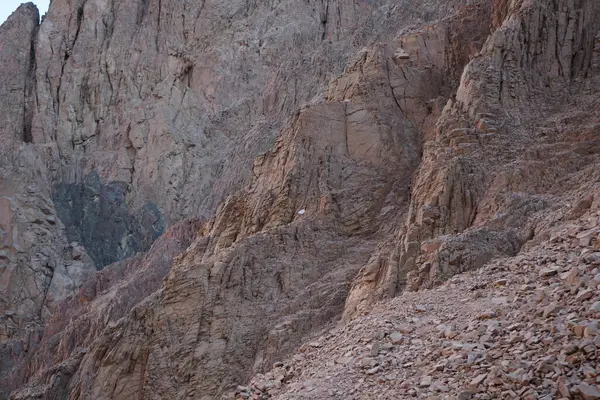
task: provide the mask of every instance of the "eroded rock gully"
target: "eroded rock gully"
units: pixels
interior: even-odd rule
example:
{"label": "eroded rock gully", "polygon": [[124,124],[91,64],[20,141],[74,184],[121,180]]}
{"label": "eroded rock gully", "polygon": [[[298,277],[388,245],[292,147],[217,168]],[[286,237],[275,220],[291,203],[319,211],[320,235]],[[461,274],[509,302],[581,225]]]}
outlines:
{"label": "eroded rock gully", "polygon": [[[418,292],[390,302],[389,297],[439,286],[456,274],[483,267],[483,271],[512,271],[533,253],[527,268],[548,268],[549,259],[558,263],[556,274],[581,261],[577,275],[594,276],[598,243],[600,67],[600,4],[590,0],[399,1],[380,0],[279,2],[54,0],[40,25],[34,5],[22,5],[0,28],[0,63],[5,73],[0,80],[0,106],[7,117],[0,124],[0,381],[0,398],[24,399],[349,398],[532,396],[594,397],[596,333],[584,335],[590,342],[576,344],[588,361],[570,367],[559,357],[545,364],[561,363],[547,379],[564,377],[561,388],[546,385],[525,367],[505,372],[512,384],[503,388],[503,374],[478,364],[476,376],[461,372],[460,353],[439,368],[415,337],[407,339],[416,362],[387,359],[409,332],[385,332],[370,346],[370,357],[358,359],[346,349],[348,362],[305,362],[304,355],[279,363],[315,335],[339,323],[341,327],[308,347],[328,346],[354,327],[379,327],[381,318],[409,318],[380,311],[402,302],[421,301]],[[544,319],[560,314],[558,303],[572,308],[567,320],[593,324],[598,315],[573,306],[573,301],[593,302],[597,283],[572,278],[568,290],[555,290],[542,299]],[[451,318],[434,314],[461,296],[465,286],[448,284],[431,301],[435,312],[424,320]],[[534,298],[520,292],[500,296],[522,299],[518,323],[544,325],[552,322],[527,320]],[[474,325],[455,316],[456,324],[441,329],[447,339],[460,338],[456,325]],[[490,302],[466,299],[464,319]],[[375,389],[369,378],[385,384]],[[371,377],[356,381],[355,372]],[[522,342],[508,338],[508,347]],[[402,375],[391,366],[407,368]],[[303,378],[329,374],[327,379]]]}

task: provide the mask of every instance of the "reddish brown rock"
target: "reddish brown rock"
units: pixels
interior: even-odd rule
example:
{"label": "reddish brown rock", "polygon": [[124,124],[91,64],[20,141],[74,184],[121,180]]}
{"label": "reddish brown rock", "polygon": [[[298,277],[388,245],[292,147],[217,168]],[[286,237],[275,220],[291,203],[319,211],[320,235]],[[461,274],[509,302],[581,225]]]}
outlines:
{"label": "reddish brown rock", "polygon": [[55,0],[40,26],[33,5],[24,5],[0,29],[0,63],[15,79],[0,78],[0,107],[7,116],[1,126],[0,203],[0,374],[2,395],[17,399],[48,398],[113,399],[146,398],[346,398],[355,397],[466,398],[475,397],[548,398],[556,393],[593,397],[598,339],[595,326],[600,167],[598,128],[600,56],[600,6],[595,2],[556,0],[507,1],[371,1],[191,2],[135,1],[123,2]]}

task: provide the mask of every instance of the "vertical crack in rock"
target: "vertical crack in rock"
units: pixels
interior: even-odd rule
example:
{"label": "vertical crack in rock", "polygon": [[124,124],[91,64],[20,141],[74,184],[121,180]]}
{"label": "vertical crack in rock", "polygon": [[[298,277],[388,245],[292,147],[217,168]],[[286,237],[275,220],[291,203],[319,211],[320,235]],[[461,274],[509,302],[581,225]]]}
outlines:
{"label": "vertical crack in rock", "polygon": [[149,5],[149,0],[140,0],[138,4],[138,9],[136,19],[136,25],[141,25],[148,11]]}
{"label": "vertical crack in rock", "polygon": [[[60,108],[61,98],[60,99],[62,83],[65,73],[65,68],[69,59],[71,56],[80,34],[81,26],[84,16],[84,8],[88,0],[80,0],[77,6],[76,13],[75,32],[72,39],[69,37],[67,43],[64,44],[65,50],[62,61],[61,72],[58,81],[56,92],[56,107],[55,112],[58,116],[60,112]],[[69,19],[69,29],[70,27],[72,18],[71,16]]]}
{"label": "vertical crack in rock", "polygon": [[[32,109],[35,90],[34,76],[35,60],[34,42],[39,25],[39,11],[31,2],[20,6],[0,27],[0,60],[2,77],[0,79],[0,112],[2,120],[0,124],[0,135],[8,142],[0,146],[0,152],[5,149],[7,144],[14,139],[20,142],[31,142]],[[2,160],[0,167],[0,174],[3,166],[9,166],[7,160]]]}
{"label": "vertical crack in rock", "polygon": [[[324,10],[321,16],[321,22],[323,33],[322,31],[321,40],[324,41],[327,37],[327,32],[329,13],[329,9],[330,3],[329,5],[329,0],[324,0],[325,1]],[[323,4],[323,0],[320,1],[322,1]]]}
{"label": "vertical crack in rock", "polygon": [[35,97],[37,82],[37,77],[35,72],[36,66],[35,50],[37,33],[39,29],[39,25],[32,31],[32,35],[30,39],[29,67],[24,84],[25,90],[24,89],[23,116],[23,141],[30,144],[33,140],[32,135],[32,123],[35,106]]}

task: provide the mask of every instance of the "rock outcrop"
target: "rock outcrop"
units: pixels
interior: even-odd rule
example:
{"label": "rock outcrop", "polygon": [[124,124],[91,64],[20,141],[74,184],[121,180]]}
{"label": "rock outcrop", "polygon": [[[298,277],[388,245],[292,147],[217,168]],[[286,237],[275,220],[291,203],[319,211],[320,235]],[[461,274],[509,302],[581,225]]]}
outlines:
{"label": "rock outcrop", "polygon": [[[495,2],[492,16],[503,16],[504,20],[489,37],[481,50],[465,68],[455,97],[446,104],[431,136],[425,138],[419,171],[415,177],[406,224],[398,230],[398,242],[375,254],[355,282],[346,311],[348,317],[369,307],[374,300],[396,294],[406,288],[413,290],[438,284],[457,273],[482,266],[494,257],[515,255],[526,242],[541,235],[540,217],[563,210],[565,202],[578,201],[574,196],[587,197],[584,189],[597,179],[598,146],[595,91],[598,87],[598,37],[600,8],[595,2]],[[578,121],[575,127],[566,121]]]}
{"label": "rock outcrop", "polygon": [[[37,36],[39,16],[37,9],[31,4],[24,4],[0,27],[0,63],[2,70],[0,81],[0,108],[2,115],[0,126],[0,379],[6,383],[7,374],[19,361],[24,354],[33,350],[43,333],[44,323],[56,310],[61,301],[74,292],[81,283],[90,278],[95,270],[87,254],[76,244],[68,241],[63,232],[64,228],[50,195],[52,182],[43,159],[44,148],[34,149],[31,145],[31,119],[34,104],[35,82],[33,78],[35,66],[35,40]],[[3,384],[0,390],[0,396],[6,396],[10,385]]]}
{"label": "rock outcrop", "polygon": [[[345,325],[320,333],[298,349],[293,356],[279,363],[270,372],[256,375],[250,383],[237,388],[237,399],[343,399],[347,398],[384,399],[436,398],[441,399],[593,399],[599,397],[597,352],[600,345],[598,326],[600,303],[598,294],[600,257],[598,242],[600,238],[600,202],[596,201],[581,216],[554,228],[552,239],[538,244],[516,256],[493,261],[481,269],[453,277],[436,288],[404,293],[395,299],[377,304],[369,314],[359,317]],[[590,191],[597,196],[600,188],[597,181]],[[589,235],[594,241],[581,241]]]}
{"label": "rock outcrop", "polygon": [[[0,28],[0,65],[13,76],[0,78],[0,109],[8,116],[0,124],[0,379],[0,398],[27,399],[233,398],[236,386],[272,368],[317,332],[362,317],[377,301],[442,284],[457,274],[485,266],[495,259],[543,249],[569,253],[577,250],[551,246],[571,223],[586,227],[577,233],[583,261],[598,242],[596,225],[600,156],[597,113],[600,108],[600,3],[583,0],[467,0],[441,1],[339,0],[259,2],[54,0],[41,25],[34,5],[23,5]],[[343,388],[315,392],[295,383],[283,390],[280,386],[297,378],[286,373],[237,392],[242,397],[318,398],[357,395]],[[429,396],[436,392],[458,393],[465,380],[458,376],[446,392],[431,386],[445,368],[436,368],[427,382],[412,383],[415,374],[403,377],[398,389],[408,396]],[[484,365],[468,395],[504,376]],[[572,379],[567,367],[566,389],[585,393],[594,377]],[[376,378],[394,362],[360,361],[368,376]],[[520,391],[511,386],[498,392],[553,396],[547,388]],[[451,301],[465,288],[445,284]],[[420,357],[421,344],[411,339],[411,351]],[[392,348],[402,343],[403,332],[391,340]],[[593,275],[587,266],[577,274]],[[468,303],[471,311],[483,305]]]}

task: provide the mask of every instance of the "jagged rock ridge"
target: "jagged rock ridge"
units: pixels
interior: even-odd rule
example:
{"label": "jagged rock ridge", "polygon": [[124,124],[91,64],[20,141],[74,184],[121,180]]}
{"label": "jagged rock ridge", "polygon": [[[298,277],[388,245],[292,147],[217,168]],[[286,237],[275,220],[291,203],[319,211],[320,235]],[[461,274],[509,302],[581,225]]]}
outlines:
{"label": "jagged rock ridge", "polygon": [[24,4],[0,30],[0,61],[19,78],[1,84],[2,106],[14,120],[2,127],[0,220],[2,233],[1,376],[8,384],[0,394],[14,398],[216,398],[288,355],[310,335],[343,317],[346,321],[368,311],[376,300],[439,284],[458,272],[480,267],[495,257],[510,256],[547,238],[565,217],[576,219],[593,205],[598,172],[598,97],[600,6],[591,1],[362,1],[256,2],[56,1],[39,27],[35,7]]}

